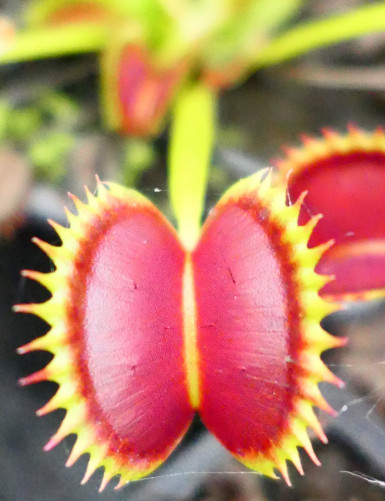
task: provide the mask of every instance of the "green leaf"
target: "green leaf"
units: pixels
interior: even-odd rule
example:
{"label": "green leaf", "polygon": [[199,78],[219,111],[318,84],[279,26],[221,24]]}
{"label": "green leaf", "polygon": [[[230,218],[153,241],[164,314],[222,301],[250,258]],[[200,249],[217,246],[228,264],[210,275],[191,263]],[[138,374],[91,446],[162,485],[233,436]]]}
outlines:
{"label": "green leaf", "polygon": [[276,38],[264,49],[258,53],[254,63],[257,68],[274,64],[290,59],[315,49],[347,40],[364,35],[385,30],[385,2],[381,2],[367,6],[363,6],[348,12],[325,19],[317,20],[300,24],[284,33]]}
{"label": "green leaf", "polygon": [[251,7],[247,13],[250,19],[250,24],[254,25],[254,30],[256,29],[260,30],[264,33],[269,32],[287,21],[296,14],[303,4],[304,0],[255,0],[251,3]]}
{"label": "green leaf", "polygon": [[201,220],[203,212],[209,168],[214,138],[216,102],[217,95],[213,91],[202,84],[187,85],[178,95],[173,112],[169,156],[169,184],[170,200],[177,222],[180,237],[186,248],[193,248],[199,237]]}
{"label": "green leaf", "polygon": [[68,25],[42,28],[20,32],[16,37],[13,43],[9,45],[5,51],[0,53],[0,64],[9,63],[60,56],[78,53],[83,53],[97,51],[103,48],[108,41],[107,30],[106,26],[98,25],[94,25],[86,24]]}
{"label": "green leaf", "polygon": [[49,23],[50,16],[63,9],[71,9],[71,7],[80,8],[82,9],[83,13],[87,13],[88,8],[94,9],[99,7],[107,11],[119,13],[119,6],[123,1],[119,2],[119,0],[30,0],[24,8],[23,17],[28,28],[47,25],[47,20]]}

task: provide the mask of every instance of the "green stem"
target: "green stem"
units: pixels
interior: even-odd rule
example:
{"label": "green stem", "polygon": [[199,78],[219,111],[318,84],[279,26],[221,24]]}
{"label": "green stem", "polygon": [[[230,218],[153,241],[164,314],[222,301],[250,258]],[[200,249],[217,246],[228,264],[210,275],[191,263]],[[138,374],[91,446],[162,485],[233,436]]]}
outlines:
{"label": "green stem", "polygon": [[202,84],[198,83],[185,87],[180,93],[174,108],[169,151],[169,188],[170,200],[177,222],[180,238],[188,250],[194,247],[199,237],[208,177],[208,171],[210,163],[214,138],[216,102],[217,95]]}
{"label": "green stem", "polygon": [[374,5],[365,6],[358,8],[351,12],[344,13],[330,18],[303,23],[284,33],[276,38],[264,49],[259,53],[255,60],[255,64],[257,68],[278,63],[300,55],[311,50],[340,42],[364,35],[385,30],[385,2],[381,2]]}
{"label": "green stem", "polygon": [[60,56],[69,54],[90,52],[97,51],[103,48],[107,41],[107,30],[106,26],[86,23],[88,24],[59,26],[53,27],[48,27],[25,31],[18,34],[15,40],[4,52],[0,51],[0,64],[11,63],[36,59]]}

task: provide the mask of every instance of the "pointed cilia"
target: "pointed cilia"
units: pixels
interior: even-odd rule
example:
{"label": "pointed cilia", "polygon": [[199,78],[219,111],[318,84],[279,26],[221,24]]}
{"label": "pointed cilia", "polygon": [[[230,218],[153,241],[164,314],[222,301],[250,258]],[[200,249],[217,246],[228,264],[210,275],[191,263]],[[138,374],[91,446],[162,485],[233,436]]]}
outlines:
{"label": "pointed cilia", "polygon": [[37,414],[44,414],[63,407],[67,412],[61,426],[45,447],[48,451],[68,434],[78,434],[67,464],[72,465],[82,453],[89,453],[90,458],[84,481],[99,467],[105,467],[101,490],[114,475],[121,475],[117,487],[148,474],[163,462],[182,438],[196,411],[211,431],[234,456],[250,468],[273,477],[277,469],[289,484],[286,461],[291,460],[302,474],[297,446],[304,447],[314,462],[318,463],[307,434],[308,426],[326,443],[326,438],[313,411],[313,405],[332,413],[316,385],[321,381],[341,384],[319,359],[322,351],[345,343],[322,331],[320,320],[337,308],[319,297],[318,291],[330,279],[313,271],[328,243],[309,249],[307,243],[319,217],[313,217],[306,225],[298,226],[297,221],[303,196],[292,206],[286,206],[284,189],[270,187],[270,176],[264,171],[241,181],[228,191],[213,210],[203,227],[201,237],[194,249],[185,249],[174,230],[152,203],[139,194],[114,184],[98,185],[98,195],[88,194],[87,205],[73,197],[78,214],[68,213],[69,229],[51,222],[62,241],[62,246],[52,246],[39,240],[34,240],[55,264],[55,272],[44,274],[34,271],[24,271],[24,275],[39,282],[51,291],[52,296],[46,303],[17,305],[17,311],[38,315],[51,325],[51,331],[18,350],[22,353],[39,350],[51,351],[55,356],[44,369],[23,379],[22,385],[51,379],[59,384],[58,392]]}
{"label": "pointed cilia", "polygon": [[351,126],[346,134],[339,134],[325,129],[323,136],[318,139],[303,137],[303,146],[296,148],[288,148],[286,158],[277,161],[281,180],[288,176],[288,197],[291,202],[296,200],[305,189],[309,192],[302,207],[299,219],[300,224],[306,223],[313,214],[323,213],[323,217],[315,229],[309,241],[309,247],[318,245],[326,240],[333,239],[336,243],[323,256],[316,269],[320,273],[335,276],[335,280],[329,283],[322,289],[321,294],[327,298],[342,300],[363,300],[385,296],[385,199],[384,195],[385,177],[385,134],[380,128],[370,134]]}

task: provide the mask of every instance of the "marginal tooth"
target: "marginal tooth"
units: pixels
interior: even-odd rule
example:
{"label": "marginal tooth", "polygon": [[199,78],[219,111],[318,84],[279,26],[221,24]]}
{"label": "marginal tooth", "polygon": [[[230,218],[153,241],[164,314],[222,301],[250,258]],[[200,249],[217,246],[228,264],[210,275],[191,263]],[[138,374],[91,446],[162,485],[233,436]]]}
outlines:
{"label": "marginal tooth", "polygon": [[309,373],[318,378],[319,381],[327,382],[335,385],[341,388],[344,386],[344,383],[333,373],[328,369],[319,357],[319,355],[312,353],[308,351],[304,351],[300,356],[300,365]]}
{"label": "marginal tooth", "polygon": [[101,201],[105,203],[109,198],[111,196],[109,191],[104,184],[100,184],[102,185],[98,186],[98,199],[99,197]]}
{"label": "marginal tooth", "polygon": [[76,208],[77,212],[77,216],[78,222],[82,227],[84,233],[84,224],[88,224],[93,217],[98,214],[100,208],[100,204],[97,199],[93,196],[91,204],[84,203],[76,196],[69,193],[69,196],[73,202]]}
{"label": "marginal tooth", "polygon": [[105,201],[109,195],[109,192],[105,184],[101,182],[98,176],[96,176],[97,185],[97,189],[98,197],[99,198],[103,201]]}
{"label": "marginal tooth", "polygon": [[68,228],[65,227],[53,220],[49,218],[47,221],[50,225],[55,231],[60,238],[61,242],[63,242],[68,239],[67,238],[68,234],[70,233]]}
{"label": "marginal tooth", "polygon": [[52,298],[47,301],[43,303],[31,303],[16,305],[13,306],[13,310],[18,313],[27,313],[37,315],[48,323],[51,324],[55,323],[55,320],[60,320],[62,316],[63,309],[63,305],[58,299],[56,294]]}
{"label": "marginal tooth", "polygon": [[324,143],[318,139],[311,137],[309,137],[304,141],[303,142],[305,146],[306,152],[302,151],[301,150],[302,156],[302,161],[303,161],[307,158],[318,158],[323,155],[324,151]]}
{"label": "marginal tooth", "polygon": [[284,144],[281,148],[287,157],[295,157],[298,153],[298,149],[294,147],[285,145]]}
{"label": "marginal tooth", "polygon": [[68,358],[70,358],[63,354],[59,357],[56,355],[46,367],[34,373],[19,380],[19,385],[24,386],[47,380],[54,381],[60,383],[61,376],[67,373],[69,369],[70,365],[68,365]]}
{"label": "marginal tooth", "polygon": [[105,187],[104,183],[102,183],[98,174],[95,174],[95,176],[97,188],[98,190],[101,187]]}
{"label": "marginal tooth", "polygon": [[313,405],[315,405],[322,410],[333,416],[336,416],[336,412],[326,401],[323,397],[321,393],[317,384],[308,377],[301,379],[300,386],[300,390],[299,392],[302,397],[312,402]]}
{"label": "marginal tooth", "polygon": [[66,462],[65,467],[71,467],[80,457],[80,456],[87,452],[87,450],[94,442],[90,434],[85,431],[87,430],[83,430],[77,437],[76,441]]}
{"label": "marginal tooth", "polygon": [[[346,139],[346,138],[341,136],[329,128],[328,130],[324,130],[324,136],[328,144],[328,147],[331,151],[342,152],[347,150],[348,146]],[[324,147],[325,149],[325,144]]]}
{"label": "marginal tooth", "polygon": [[318,466],[322,465],[321,464],[314,452],[310,439],[305,428],[302,423],[301,423],[297,422],[292,422],[290,426],[293,433],[299,442],[300,446],[304,448],[307,453],[314,463]]}
{"label": "marginal tooth", "polygon": [[56,381],[57,370],[55,362],[55,356],[46,366],[45,368],[31,375],[33,377],[38,378],[32,382],[37,382],[41,381],[40,376],[41,378],[44,374],[44,380]]}
{"label": "marginal tooth", "polygon": [[285,222],[285,227],[287,231],[289,231],[291,235],[294,235],[297,230],[298,226],[298,219],[300,210],[300,206],[296,203],[294,203],[294,204],[286,206],[286,210],[282,212],[283,218]]}
{"label": "marginal tooth", "polygon": [[291,462],[292,462],[299,473],[303,477],[304,473],[299,454],[297,447],[291,447],[290,451],[288,451],[288,456]]}
{"label": "marginal tooth", "polygon": [[[58,234],[62,242],[65,242],[65,247],[68,253],[73,256],[77,254],[80,245],[78,240],[80,240],[79,235],[75,234],[72,228],[66,228],[58,224],[52,220],[48,220],[48,221]],[[83,231],[84,233],[84,228]]]}
{"label": "marginal tooth", "polygon": [[104,448],[100,448],[100,450],[96,451],[93,450],[91,454],[90,453],[90,458],[83,478],[80,485],[84,485],[89,479],[96,470],[100,467],[105,456]]}
{"label": "marginal tooth", "polygon": [[78,238],[83,236],[84,232],[84,227],[79,219],[77,215],[73,214],[67,207],[64,207],[64,209],[69,225],[71,232]]}
{"label": "marginal tooth", "polygon": [[277,468],[280,472],[287,485],[290,487],[292,486],[289,476],[288,471],[287,464],[285,460],[280,460],[278,464],[277,463]]}
{"label": "marginal tooth", "polygon": [[[276,466],[275,462],[267,457],[262,460],[261,464],[256,467],[255,466],[251,466],[251,468],[258,470],[258,471],[264,475],[265,475],[274,479],[278,479],[279,478],[274,470]],[[273,457],[275,457],[274,455],[273,453]]]}
{"label": "marginal tooth", "polygon": [[300,211],[300,210],[304,201],[308,194],[308,190],[304,190],[299,196],[293,205],[297,208],[298,212],[298,216]]}
{"label": "marginal tooth", "polygon": [[329,283],[333,282],[335,280],[335,276],[333,275],[327,275],[316,273],[315,274],[317,286],[318,291],[319,290]]}
{"label": "marginal tooth", "polygon": [[[44,451],[47,452],[51,450],[55,447],[68,435],[75,432],[72,429],[65,433],[64,432],[60,433],[61,427],[60,427],[58,431],[53,435],[43,448]],[[61,423],[64,424],[64,421]]]}
{"label": "marginal tooth", "polygon": [[71,381],[66,381],[60,385],[57,391],[53,397],[42,407],[35,413],[39,416],[45,415],[60,408],[67,408],[68,403],[73,400],[76,393],[77,388],[75,384]]}
{"label": "marginal tooth", "polygon": [[317,435],[320,440],[324,443],[328,442],[327,438],[317,418],[314,413],[314,412],[310,403],[299,399],[295,403],[296,415],[301,417],[301,418],[306,424],[306,425],[311,427]]}
{"label": "marginal tooth", "polygon": [[33,314],[34,312],[34,307],[35,307],[37,303],[28,303],[24,304],[19,304],[13,305],[13,307],[12,308],[15,313],[29,313]]}
{"label": "marginal tooth", "polygon": [[99,493],[103,491],[107,485],[108,483],[114,475],[114,473],[112,473],[108,470],[105,468],[103,476],[100,487],[99,488]]}
{"label": "marginal tooth", "polygon": [[55,399],[56,395],[50,399],[45,405],[36,411],[36,415],[38,416],[42,416],[54,411],[60,408],[64,408],[64,403],[63,406],[60,397],[56,398]]}
{"label": "marginal tooth", "polygon": [[307,146],[311,146],[310,147],[315,144],[318,143],[317,140],[312,137],[305,134],[300,134],[300,138],[302,142],[303,143]]}
{"label": "marginal tooth", "polygon": [[75,406],[70,408],[67,412],[57,432],[55,433],[44,447],[44,451],[49,451],[61,442],[66,436],[70,434],[75,433],[78,426],[85,422],[86,418],[86,413],[85,406],[79,403],[79,404]]}
{"label": "marginal tooth", "polygon": [[59,260],[62,260],[67,254],[67,252],[65,248],[61,246],[54,246],[36,237],[32,238],[32,242],[38,246],[54,263]]}
{"label": "marginal tooth", "polygon": [[26,386],[32,384],[33,384],[47,380],[50,380],[50,373],[47,367],[45,368],[40,370],[28,376],[19,379],[19,384],[22,386]]}
{"label": "marginal tooth", "polygon": [[83,485],[88,482],[88,481],[93,474],[100,465],[99,462],[95,464],[96,463],[92,462],[91,463],[92,455],[87,465],[86,471],[80,483]]}
{"label": "marginal tooth", "polygon": [[28,353],[32,351],[43,350],[45,350],[49,349],[49,342],[47,342],[46,335],[40,337],[35,339],[27,344],[17,348],[17,353],[21,355]]}
{"label": "marginal tooth", "polygon": [[327,334],[328,335],[328,339],[329,349],[334,348],[338,348],[343,347],[347,345],[349,341],[347,337],[340,337],[334,336]]}
{"label": "marginal tooth", "polygon": [[68,191],[68,196],[72,201],[79,215],[85,211],[87,210],[87,205],[80,200],[77,196],[69,192]]}
{"label": "marginal tooth", "polygon": [[[282,212],[282,214],[286,223],[286,227],[293,235],[296,231],[298,234],[298,221],[301,208],[303,202],[308,192],[304,190],[300,195],[293,204],[293,199],[289,200],[290,205],[287,205],[285,211]],[[287,194],[289,191],[289,186],[287,189]]]}
{"label": "marginal tooth", "polygon": [[64,327],[61,322],[50,329],[47,334],[33,340],[25,345],[22,346],[17,349],[17,353],[24,354],[33,351],[39,350],[43,350],[50,351],[55,354],[59,349],[61,350],[64,343],[66,339],[66,332]]}
{"label": "marginal tooth", "polygon": [[57,272],[57,271],[49,273],[44,273],[32,270],[22,270],[21,273],[22,276],[40,283],[42,285],[51,292],[55,287],[55,286],[62,277]]}
{"label": "marginal tooth", "polygon": [[327,128],[322,128],[321,131],[324,137],[328,140],[333,141],[338,135],[333,129]]}
{"label": "marginal tooth", "polygon": [[[78,245],[73,248],[73,245],[66,245],[54,246],[36,237],[31,240],[49,257],[56,267],[57,263],[60,263],[61,265],[67,261],[72,262],[77,251]],[[67,240],[71,243],[71,238]]]}
{"label": "marginal tooth", "polygon": [[335,244],[335,240],[334,239],[330,239],[330,240],[325,242],[315,247],[310,250],[318,250],[321,254],[322,255],[328,250]]}
{"label": "marginal tooth", "polygon": [[[347,344],[347,338],[343,337],[338,337],[330,335],[319,326],[316,326],[312,331],[308,333],[308,341],[309,349],[313,345],[315,349],[313,350],[320,353],[324,351],[329,349],[342,347]],[[312,332],[315,334],[312,337]]]}
{"label": "marginal tooth", "polygon": [[302,326],[303,326],[302,331],[303,340],[305,345],[308,350],[313,352],[319,354],[325,350],[338,346],[341,346],[342,344],[339,340],[343,338],[337,338],[327,333],[319,324],[312,319],[307,319],[309,320],[304,320]]}
{"label": "marginal tooth", "polygon": [[114,488],[116,490],[118,490],[124,486],[128,481],[123,478],[123,474],[122,476],[121,474],[120,479],[118,483]]}
{"label": "marginal tooth", "polygon": [[325,368],[327,372],[327,376],[325,375],[324,381],[332,384],[336,386],[341,389],[345,386],[345,385],[344,381],[339,378],[325,366]]}
{"label": "marginal tooth", "polygon": [[309,221],[304,225],[299,227],[299,230],[300,228],[302,235],[302,237],[307,243],[310,238],[311,234],[312,234],[314,229],[317,225],[319,221],[323,218],[323,214],[317,214],[313,216],[309,219]]}
{"label": "marginal tooth", "polygon": [[84,188],[87,200],[87,204],[90,206],[95,204],[95,200],[97,204],[98,203],[95,196],[94,195],[85,184]]}

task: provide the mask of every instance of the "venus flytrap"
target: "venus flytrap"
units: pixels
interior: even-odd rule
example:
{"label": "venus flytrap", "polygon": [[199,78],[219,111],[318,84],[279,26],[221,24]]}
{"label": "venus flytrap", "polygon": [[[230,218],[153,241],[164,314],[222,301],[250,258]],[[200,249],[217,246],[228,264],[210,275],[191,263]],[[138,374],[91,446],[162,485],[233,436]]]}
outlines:
{"label": "venus flytrap", "polygon": [[[58,393],[39,411],[40,415],[63,407],[67,413],[59,429],[45,447],[48,451],[73,432],[78,436],[66,465],[72,465],[84,452],[90,455],[83,483],[100,467],[105,468],[101,489],[115,476],[120,476],[117,487],[149,474],[169,456],[183,437],[196,411],[207,427],[237,459],[248,467],[275,478],[278,471],[289,485],[288,460],[303,474],[297,447],[303,447],[318,465],[307,431],[310,427],[323,442],[328,441],[313,411],[314,406],[334,414],[317,387],[320,382],[343,384],[321,361],[322,351],[345,344],[345,340],[333,337],[321,328],[320,321],[340,306],[319,294],[332,278],[316,268],[333,245],[329,237],[308,246],[320,223],[316,210],[307,221],[298,221],[306,204],[305,187],[287,204],[286,173],[276,184],[269,169],[237,182],[225,193],[201,225],[216,119],[215,109],[219,89],[252,71],[257,66],[289,57],[269,30],[277,30],[301,2],[276,2],[282,9],[281,16],[270,15],[268,2],[241,2],[249,14],[246,34],[229,21],[243,19],[234,2],[228,1],[218,20],[207,22],[202,34],[181,31],[199,8],[194,2],[182,2],[175,16],[172,0],[133,2],[125,20],[109,17],[105,24],[92,20],[63,23],[70,12],[61,10],[56,28],[68,43],[54,44],[50,56],[75,52],[76,41],[81,51],[96,50],[115,56],[119,75],[106,84],[121,90],[111,124],[119,131],[144,136],[159,133],[164,115],[170,110],[169,197],[177,224],[177,231],[148,199],[139,193],[113,183],[98,183],[96,196],[87,191],[87,204],[72,196],[78,214],[67,212],[69,228],[50,222],[63,243],[59,247],[34,239],[54,263],[54,271],[47,274],[26,270],[22,274],[45,285],[53,295],[45,303],[16,305],[16,311],[38,315],[52,326],[47,334],[18,349],[21,354],[36,350],[48,350],[55,356],[45,368],[21,380],[22,385],[47,380],[58,382]],[[368,15],[365,29],[343,14],[332,22],[348,23],[344,38],[385,28],[377,19],[379,11],[360,9]],[[320,21],[313,24],[318,45],[337,41]],[[33,54],[21,48],[32,34],[27,31],[13,48],[14,61]],[[51,21],[34,30],[35,40],[47,40],[53,31]],[[175,31],[149,30],[159,14]],[[126,85],[121,86],[121,56],[127,49]],[[288,54],[294,56],[316,46],[304,43]],[[160,105],[149,114],[144,104],[158,97]],[[251,49],[258,38],[264,40],[258,59]],[[254,33],[263,12],[268,30]],[[218,2],[202,2],[202,8],[215,12]],[[35,44],[35,57],[50,55]],[[168,74],[177,79],[164,92]],[[95,2],[72,2],[71,7],[91,5]],[[107,8],[120,9],[123,3],[116,0]],[[50,0],[49,5],[63,8],[63,2]],[[134,102],[127,104],[132,89],[136,89]],[[80,38],[89,31],[88,47]],[[238,68],[229,81],[227,69]],[[111,49],[110,42],[120,44]]]}
{"label": "venus flytrap", "polygon": [[[315,463],[319,464],[306,430],[310,427],[323,442],[328,441],[314,413],[313,406],[334,414],[320,393],[318,382],[343,383],[326,368],[319,355],[325,350],[344,345],[345,340],[331,336],[322,329],[320,320],[340,308],[333,300],[338,289],[340,300],[349,298],[349,276],[338,270],[336,286],[322,264],[337,243],[346,230],[329,222],[339,215],[327,201],[323,206],[325,225],[317,214],[317,193],[329,172],[344,180],[364,176],[370,160],[379,160],[370,167],[377,176],[372,183],[382,186],[383,133],[379,131],[371,135],[352,129],[346,137],[327,132],[324,140],[305,139],[304,149],[288,149],[288,158],[277,163],[281,171],[278,182],[269,169],[237,182],[222,197],[201,227],[215,111],[215,93],[203,84],[195,84],[179,92],[173,113],[172,142],[169,161],[169,183],[170,199],[178,226],[178,233],[150,201],[137,192],[112,183],[98,184],[98,195],[87,194],[87,204],[72,196],[78,215],[68,212],[69,228],[51,222],[63,244],[55,247],[35,238],[37,244],[52,260],[56,271],[46,274],[28,270],[22,273],[46,286],[53,296],[45,303],[17,305],[14,310],[41,316],[52,328],[47,334],[18,349],[21,354],[40,349],[52,352],[54,357],[45,368],[21,380],[22,385],[51,379],[60,385],[57,394],[37,413],[41,415],[63,407],[67,412],[62,424],[44,448],[49,451],[70,433],[78,436],[66,465],[71,466],[84,452],[90,455],[83,483],[101,466],[104,470],[101,491],[114,476],[120,477],[116,488],[149,474],[163,462],[182,439],[196,411],[207,427],[241,463],[261,473],[275,478],[277,470],[289,485],[288,460],[303,474],[297,447],[303,447]],[[370,192],[363,191],[362,204],[370,213],[384,204]],[[350,193],[343,192],[343,201],[353,208],[358,186]],[[194,116],[200,127],[192,131],[185,116]],[[376,235],[364,235],[366,242],[357,241],[364,250]],[[359,221],[354,229],[361,238]]]}
{"label": "venus flytrap", "polygon": [[[327,439],[312,409],[314,405],[333,413],[316,386],[322,381],[342,385],[320,360],[322,350],[343,345],[345,340],[332,337],[319,326],[322,318],[339,307],[320,298],[317,291],[331,279],[313,271],[326,246],[307,249],[307,241],[318,218],[311,219],[305,227],[297,224],[303,196],[292,206],[285,205],[285,186],[271,187],[271,171],[265,170],[235,184],[225,193],[201,227],[215,109],[212,90],[201,84],[184,88],[175,107],[169,177],[170,198],[178,226],[178,233],[149,200],[139,193],[112,183],[98,184],[98,195],[87,193],[88,204],[72,196],[78,215],[68,212],[69,228],[51,222],[63,244],[55,247],[35,238],[35,242],[54,262],[55,271],[47,274],[27,270],[22,273],[47,287],[52,295],[46,303],[17,305],[14,310],[41,316],[51,327],[49,333],[18,349],[20,353],[46,349],[54,354],[52,361],[42,370],[21,380],[22,385],[49,379],[58,383],[58,393],[39,411],[40,415],[62,407],[68,411],[59,429],[44,448],[48,451],[70,433],[78,437],[67,464],[72,465],[83,452],[91,455],[83,482],[99,467],[104,467],[102,490],[113,476],[120,476],[118,488],[155,470],[181,441],[196,411],[208,428],[236,458],[250,468],[275,478],[277,470],[290,485],[286,462],[290,459],[302,475],[297,447],[304,447],[315,463],[319,464],[306,431],[310,426],[324,443]],[[192,112],[200,125],[194,135],[184,118]]]}
{"label": "venus flytrap", "polygon": [[217,90],[234,85],[259,68],[298,56],[314,49],[366,34],[385,30],[385,2],[360,6],[350,11],[327,18],[298,23],[284,28],[305,2],[298,0],[252,0],[234,1],[205,0],[201,2],[162,0],[147,0],[127,2],[123,0],[69,0],[35,0],[30,4],[24,29],[19,32],[11,44],[7,43],[0,51],[0,63],[6,63],[85,52],[101,52],[102,103],[107,126],[122,133],[145,136],[158,134],[179,90],[196,79],[204,81]]}
{"label": "venus flytrap", "polygon": [[300,212],[299,223],[305,225],[314,214],[322,213],[323,217],[317,225],[309,241],[309,246],[314,247],[330,239],[334,240],[335,244],[325,252],[315,270],[322,274],[332,275],[336,278],[319,291],[324,298],[342,301],[363,301],[385,297],[385,206],[384,197],[385,175],[385,136],[381,127],[372,132],[362,130],[352,125],[344,135],[325,128],[322,138],[303,136],[303,145],[287,148],[285,156],[275,162],[277,167],[277,184],[288,180],[288,197],[293,203],[304,190],[308,191],[305,204]]}

